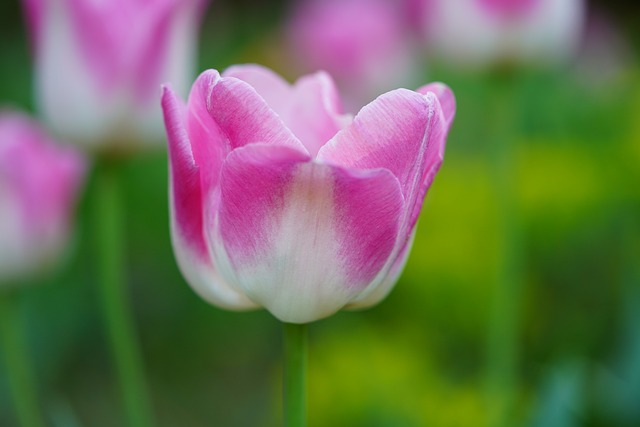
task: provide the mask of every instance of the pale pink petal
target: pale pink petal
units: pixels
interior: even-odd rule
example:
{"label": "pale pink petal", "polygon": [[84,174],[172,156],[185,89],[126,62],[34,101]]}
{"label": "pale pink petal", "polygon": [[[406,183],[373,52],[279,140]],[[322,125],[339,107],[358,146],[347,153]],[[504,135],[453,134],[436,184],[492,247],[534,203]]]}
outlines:
{"label": "pale pink petal", "polygon": [[68,140],[94,149],[108,146],[109,151],[127,152],[146,146],[154,146],[163,140],[162,115],[157,101],[160,84],[166,81],[171,82],[178,93],[184,96],[192,82],[197,48],[197,34],[204,0],[23,0],[35,47],[35,78],[38,109],[50,127]]}
{"label": "pale pink petal", "polygon": [[[204,15],[208,0],[155,0],[157,1],[139,3],[130,17],[136,22],[131,27],[128,41],[135,42],[130,61],[131,70],[129,74],[133,81],[133,89],[137,95],[138,105],[144,105],[145,101],[156,101],[159,81],[170,81],[180,95],[186,94],[190,83],[195,75],[195,68],[197,61],[197,41],[200,22]],[[136,3],[129,0],[125,3]]]}
{"label": "pale pink petal", "polygon": [[312,156],[316,156],[321,147],[326,143],[339,131],[351,123],[352,119],[350,115],[344,115],[342,104],[335,84],[329,75],[324,72],[318,72],[301,78],[295,83],[293,96],[284,120],[287,125],[302,142]]}
{"label": "pale pink petal", "polygon": [[226,77],[235,77],[250,84],[267,103],[279,116],[284,123],[303,144],[311,155],[315,156],[320,148],[340,130],[350,123],[351,119],[349,115],[344,115],[340,98],[334,83],[330,76],[324,72],[319,72],[300,78],[295,84],[291,85],[271,70],[258,65],[249,64],[230,67],[222,75]]}
{"label": "pale pink petal", "polygon": [[187,112],[185,106],[168,87],[163,88],[162,104],[168,140],[170,171],[170,195],[171,229],[172,240],[179,267],[189,283],[203,298],[216,304],[231,309],[243,309],[255,307],[253,303],[226,283],[213,268],[205,239],[203,227],[203,203],[200,170],[194,159],[194,155],[185,126]]}
{"label": "pale pink petal", "polygon": [[310,158],[290,148],[253,144],[236,150],[228,156],[222,173],[219,215],[210,237],[217,265],[228,280],[240,285],[249,298],[265,307],[281,320],[291,322],[308,322],[330,315],[348,303],[379,276],[395,246],[404,206],[399,183],[388,170],[350,171],[337,167],[310,162]]}
{"label": "pale pink petal", "polygon": [[246,82],[255,90],[277,114],[282,118],[287,110],[292,96],[292,89],[290,84],[279,75],[270,69],[260,65],[254,64],[245,64],[241,65],[235,65],[228,68],[222,73],[222,77],[233,77]]}

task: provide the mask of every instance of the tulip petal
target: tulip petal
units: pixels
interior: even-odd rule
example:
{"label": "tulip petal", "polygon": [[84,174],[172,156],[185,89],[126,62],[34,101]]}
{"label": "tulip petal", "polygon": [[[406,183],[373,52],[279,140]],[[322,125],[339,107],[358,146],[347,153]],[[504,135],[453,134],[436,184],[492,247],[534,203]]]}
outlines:
{"label": "tulip petal", "polygon": [[339,133],[321,149],[318,155],[319,161],[345,167],[363,170],[377,168],[385,168],[391,171],[400,182],[408,210],[408,215],[404,235],[408,238],[419,214],[423,199],[442,161],[446,137],[446,121],[438,99],[432,91],[424,95],[404,89],[398,89],[381,96],[361,110],[351,125]]}
{"label": "tulip petal", "polygon": [[396,90],[383,95],[363,109],[356,117],[352,125],[339,133],[321,149],[318,157],[319,161],[360,169],[385,167],[395,174],[402,186],[406,209],[396,246],[385,269],[384,278],[373,282],[354,302],[355,307],[371,305],[383,298],[394,285],[403,265],[425,196],[442,162],[448,127],[447,119],[452,120],[454,110],[453,95],[440,87],[434,87],[444,95],[443,99],[447,102],[447,118],[434,91],[428,91],[424,95],[406,90]]}
{"label": "tulip petal", "polygon": [[351,115],[345,115],[337,89],[331,77],[326,73],[321,71],[301,78],[292,86],[274,72],[262,66],[250,64],[233,66],[228,69],[222,74],[226,77],[235,77],[250,84],[267,103],[280,117],[285,124],[304,145],[311,155],[315,156],[321,147],[352,120]]}
{"label": "tulip petal", "polygon": [[203,189],[214,188],[217,184],[222,163],[229,152],[229,148],[222,131],[208,111],[208,98],[211,87],[215,85],[219,77],[216,72],[206,71],[198,77],[191,90],[188,100],[186,123],[187,130],[194,161],[199,169]]}
{"label": "tulip petal", "polygon": [[217,305],[231,309],[245,309],[255,307],[253,303],[226,283],[213,268],[203,232],[203,206],[200,176],[200,169],[196,163],[185,125],[185,106],[168,87],[163,87],[162,104],[168,139],[170,166],[170,201],[172,241],[178,264],[187,281],[201,297]]}
{"label": "tulip petal", "polygon": [[447,129],[449,129],[454,118],[456,107],[456,101],[452,90],[445,84],[438,82],[434,82],[421,87],[416,92],[426,95],[429,91],[435,94],[439,101],[442,109]]}
{"label": "tulip petal", "polygon": [[286,116],[285,122],[292,131],[303,143],[312,156],[316,156],[322,146],[326,143],[339,131],[351,123],[352,119],[351,115],[345,115],[335,83],[327,73],[321,71],[299,78],[294,87],[294,94]]}
{"label": "tulip petal", "polygon": [[414,241],[416,228],[414,227],[410,237],[399,253],[395,260],[391,265],[386,275],[382,281],[366,290],[350,303],[346,308],[355,310],[370,307],[376,305],[385,298],[393,288],[400,276],[404,268],[409,257],[410,251]]}
{"label": "tulip petal", "polygon": [[252,300],[264,306],[280,320],[299,323],[308,322],[330,315],[347,304],[379,276],[395,246],[404,207],[399,181],[387,170],[351,171],[338,167],[309,162],[310,158],[290,148],[251,144],[232,152],[225,162],[222,173],[219,212],[210,242],[217,242],[212,250],[221,273],[231,282],[237,283]]}
{"label": "tulip petal", "polygon": [[289,146],[303,153],[307,152],[304,146],[291,132],[276,113],[255,90],[251,85],[234,77],[221,77],[216,70],[207,70],[198,79],[201,84],[206,84],[205,99],[205,105],[219,132],[223,139],[219,144],[225,144],[232,150],[250,143],[259,142],[275,145]]}
{"label": "tulip petal", "polygon": [[284,79],[276,73],[265,67],[255,64],[246,64],[242,65],[235,65],[228,68],[222,73],[222,77],[233,77],[248,83],[284,121],[283,113],[287,110],[292,90],[291,85]]}

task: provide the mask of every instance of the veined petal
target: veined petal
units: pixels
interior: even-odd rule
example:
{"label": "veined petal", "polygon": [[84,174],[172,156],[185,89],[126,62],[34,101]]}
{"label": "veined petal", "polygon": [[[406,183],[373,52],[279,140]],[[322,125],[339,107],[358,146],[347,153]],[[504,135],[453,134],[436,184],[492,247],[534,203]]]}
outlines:
{"label": "veined petal", "polygon": [[344,167],[363,170],[379,168],[387,168],[399,179],[405,198],[409,196],[420,173],[423,158],[427,148],[427,137],[430,130],[430,124],[435,112],[435,104],[422,95],[405,89],[398,89],[381,96],[366,106],[359,112],[350,126],[340,132],[318,152],[318,161]]}
{"label": "veined petal", "polygon": [[445,84],[438,82],[434,82],[421,87],[416,92],[426,95],[429,91],[435,94],[439,101],[442,109],[447,129],[449,129],[454,118],[456,109],[456,101],[452,90]]}
{"label": "veined petal", "polygon": [[220,78],[217,72],[205,71],[198,78],[193,85],[187,101],[187,108],[186,127],[194,161],[199,170],[202,187],[205,192],[209,188],[216,188],[222,163],[230,150],[226,137],[211,115],[208,110],[208,100],[210,91]]}
{"label": "veined petal", "polygon": [[339,133],[321,149],[318,155],[319,161],[340,166],[362,170],[378,168],[385,168],[391,171],[399,180],[405,200],[408,214],[404,230],[407,240],[417,218],[424,196],[442,161],[446,132],[445,119],[439,102],[434,92],[428,92],[424,95],[404,89],[398,89],[381,96],[361,110],[351,125]]}
{"label": "veined petal", "polygon": [[[383,298],[393,286],[402,269],[410,243],[426,192],[442,162],[448,124],[436,94],[429,90],[425,95],[406,90],[397,90],[383,95],[363,109],[356,117],[352,125],[336,135],[336,137],[321,149],[317,159],[321,161],[361,169],[383,167],[393,172],[400,182],[405,200],[405,209],[396,245],[382,274],[354,302],[355,307],[371,305]],[[453,98],[452,94],[447,99],[450,117],[454,114],[451,102]]]}
{"label": "veined petal", "polygon": [[394,248],[403,212],[404,204],[398,180],[387,170],[351,171],[337,167],[310,162],[310,158],[286,147],[270,147],[264,144],[252,144],[236,150],[229,155],[222,170],[219,213],[210,237],[217,266],[228,281],[236,283],[250,299],[264,306],[282,321],[302,323],[312,321],[334,313],[358,295],[381,272]]}
{"label": "veined petal", "polygon": [[232,150],[250,143],[261,142],[272,145],[288,146],[306,154],[305,146],[293,135],[280,118],[251,85],[234,77],[221,77],[215,69],[204,72],[199,78],[199,82],[207,82],[207,89],[205,98],[207,110],[224,138],[224,142]]}
{"label": "veined petal", "polygon": [[190,141],[184,126],[186,112],[186,108],[183,102],[179,100],[169,87],[163,87],[162,105],[167,133],[170,168],[170,179],[172,202],[177,228],[190,248],[202,261],[208,258],[207,247],[202,232],[202,203],[199,168],[195,162]]}
{"label": "veined petal", "polygon": [[279,116],[285,124],[304,145],[311,155],[315,156],[321,147],[339,131],[351,122],[352,117],[343,113],[343,107],[335,84],[329,75],[322,71],[302,77],[292,86],[274,72],[259,65],[250,64],[231,67],[222,74],[226,77],[235,77],[250,84],[267,103]]}
{"label": "veined petal", "polygon": [[199,168],[196,164],[187,132],[185,128],[186,110],[184,105],[169,88],[163,87],[162,105],[168,138],[170,169],[170,204],[172,241],[179,267],[190,285],[205,299],[217,305],[231,309],[244,309],[254,307],[253,303],[222,280],[213,267],[203,233],[203,204]]}

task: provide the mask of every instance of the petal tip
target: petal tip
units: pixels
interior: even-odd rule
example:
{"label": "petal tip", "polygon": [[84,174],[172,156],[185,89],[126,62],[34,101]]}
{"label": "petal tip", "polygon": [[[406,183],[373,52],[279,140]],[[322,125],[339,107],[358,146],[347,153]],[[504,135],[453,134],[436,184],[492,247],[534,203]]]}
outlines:
{"label": "petal tip", "polygon": [[455,96],[450,87],[443,83],[439,82],[435,82],[426,85],[418,89],[417,92],[427,96],[430,92],[438,99],[448,128],[450,126],[456,111],[456,101]]}

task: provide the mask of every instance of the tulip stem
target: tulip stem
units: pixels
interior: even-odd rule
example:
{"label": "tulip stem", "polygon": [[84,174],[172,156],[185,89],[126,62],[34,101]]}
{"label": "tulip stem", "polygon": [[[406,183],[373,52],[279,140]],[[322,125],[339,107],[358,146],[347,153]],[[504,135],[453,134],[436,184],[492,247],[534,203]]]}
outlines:
{"label": "tulip stem", "polygon": [[127,294],[124,268],[123,219],[121,192],[118,177],[117,164],[106,161],[98,165],[96,178],[95,207],[98,247],[99,277],[99,290],[103,308],[104,320],[109,339],[129,427],[150,427],[152,423],[151,407],[144,376],[141,353],[134,329],[134,324]]}
{"label": "tulip stem", "polygon": [[29,360],[22,319],[20,319],[17,295],[6,291],[0,295],[0,333],[6,369],[6,376],[14,402],[17,419],[22,427],[39,427],[44,426],[42,415],[38,404],[33,372]]}
{"label": "tulip stem", "polygon": [[307,324],[299,324],[283,323],[284,331],[284,412],[285,427],[302,427],[306,426],[306,373],[308,346],[308,328]]}
{"label": "tulip stem", "polygon": [[503,427],[513,425],[514,409],[516,400],[519,336],[521,325],[520,311],[522,307],[523,279],[523,245],[522,226],[519,220],[516,199],[517,191],[515,187],[517,150],[519,134],[517,127],[518,113],[514,94],[517,89],[518,75],[498,75],[500,80],[494,87],[496,109],[493,113],[494,119],[494,146],[491,154],[492,178],[497,197],[496,201],[498,224],[497,238],[501,253],[489,322],[487,355],[488,365],[488,390],[490,401],[488,427]]}

